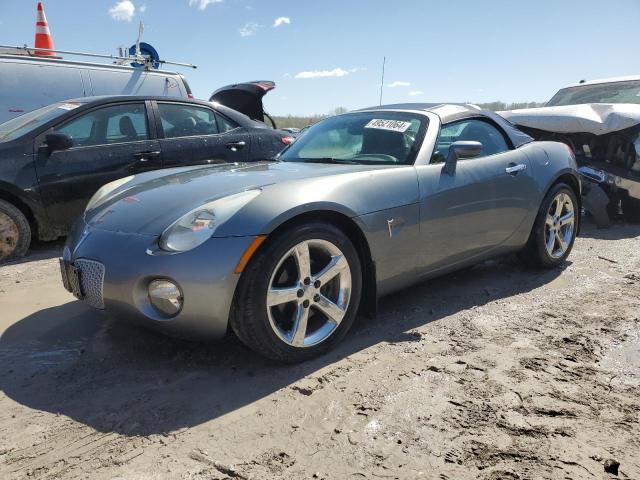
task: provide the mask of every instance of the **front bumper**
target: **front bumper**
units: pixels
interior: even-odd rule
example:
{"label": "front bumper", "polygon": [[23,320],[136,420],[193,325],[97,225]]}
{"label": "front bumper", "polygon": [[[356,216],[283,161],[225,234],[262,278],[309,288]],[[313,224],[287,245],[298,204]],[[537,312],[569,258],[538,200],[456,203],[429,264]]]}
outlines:
{"label": "front bumper", "polygon": [[[108,315],[120,319],[156,328],[173,335],[201,339],[221,338],[226,333],[232,301],[239,277],[234,271],[239,259],[255,237],[213,238],[191,251],[175,254],[160,253],[156,247],[157,237],[147,235],[127,234],[87,228],[81,225],[85,229],[75,228],[68,240],[64,253],[64,260],[67,265],[72,265],[79,273],[83,291],[81,297],[92,306],[98,308],[102,307]],[[181,311],[175,317],[165,317],[151,305],[148,296],[148,286],[151,281],[159,279],[169,279],[178,284],[183,294],[184,303]],[[103,265],[101,285],[94,271]],[[92,272],[82,272],[88,265],[92,267]]]}

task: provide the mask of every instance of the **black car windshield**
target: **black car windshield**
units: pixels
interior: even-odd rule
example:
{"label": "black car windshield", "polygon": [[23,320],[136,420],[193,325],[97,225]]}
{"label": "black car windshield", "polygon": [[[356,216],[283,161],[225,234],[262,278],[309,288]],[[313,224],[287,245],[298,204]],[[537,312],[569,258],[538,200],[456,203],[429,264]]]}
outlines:
{"label": "black car windshield", "polygon": [[561,106],[594,103],[615,103],[640,104],[640,80],[635,80],[631,81],[622,81],[578,86],[565,88],[558,91],[545,106]]}
{"label": "black car windshield", "polygon": [[413,164],[428,122],[427,118],[418,114],[388,111],[376,111],[374,112],[357,112],[328,118],[311,127],[280,155],[279,160],[292,162],[362,164]]}
{"label": "black car windshield", "polygon": [[4,123],[0,124],[0,142],[7,142],[18,138],[22,136],[47,122],[63,114],[80,106],[80,102],[59,102],[30,112],[12,119]]}

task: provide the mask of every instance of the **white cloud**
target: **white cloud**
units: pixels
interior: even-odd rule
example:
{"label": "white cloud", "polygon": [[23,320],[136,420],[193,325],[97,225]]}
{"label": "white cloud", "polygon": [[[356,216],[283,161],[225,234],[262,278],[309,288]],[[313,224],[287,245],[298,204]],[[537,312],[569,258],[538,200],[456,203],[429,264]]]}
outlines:
{"label": "white cloud", "polygon": [[260,25],[254,22],[247,22],[243,27],[239,29],[239,33],[241,37],[247,37],[255,35]]}
{"label": "white cloud", "polygon": [[349,71],[345,70],[341,68],[336,68],[332,70],[327,70],[305,71],[301,72],[295,75],[296,80],[297,79],[325,78],[328,77],[341,77],[349,75]]}
{"label": "white cloud", "polygon": [[273,25],[274,28],[286,24],[288,25],[291,24],[291,21],[289,17],[286,17],[282,16],[275,19]]}
{"label": "white cloud", "polygon": [[415,91],[411,91],[407,94],[410,96],[414,96],[423,95],[424,93],[423,91],[419,90],[413,90]]}
{"label": "white cloud", "polygon": [[387,85],[387,87],[390,88],[403,87],[407,87],[411,85],[411,83],[410,82],[400,81],[395,81]]}
{"label": "white cloud", "polygon": [[129,22],[132,20],[135,13],[135,7],[133,3],[129,0],[123,0],[115,4],[108,12],[112,18],[117,21],[125,21]]}
{"label": "white cloud", "polygon": [[147,8],[146,4],[144,4],[139,7],[139,12],[142,13],[146,12]]}
{"label": "white cloud", "polygon": [[349,69],[350,74],[351,73],[355,73],[361,71],[366,71],[367,69],[368,68],[356,67]]}
{"label": "white cloud", "polygon": [[189,6],[196,6],[198,10],[205,10],[209,5],[223,2],[223,0],[189,0]]}
{"label": "white cloud", "polygon": [[291,74],[289,73],[284,73],[283,76],[283,78],[291,78]]}

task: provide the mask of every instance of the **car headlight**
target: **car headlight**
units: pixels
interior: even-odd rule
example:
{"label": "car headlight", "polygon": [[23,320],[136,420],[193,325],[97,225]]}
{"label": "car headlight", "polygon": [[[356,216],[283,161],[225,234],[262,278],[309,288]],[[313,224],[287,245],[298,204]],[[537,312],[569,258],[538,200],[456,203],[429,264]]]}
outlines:
{"label": "car headlight", "polygon": [[206,204],[191,211],[176,221],[164,231],[159,240],[159,245],[163,250],[173,252],[184,252],[192,249],[200,245],[210,238],[218,227],[224,223],[249,202],[259,195],[262,190],[254,189],[221,198]]}
{"label": "car headlight", "polygon": [[135,177],[132,175],[124,178],[113,181],[102,186],[91,198],[86,206],[85,211],[95,208],[106,201],[111,193],[120,187],[131,181]]}

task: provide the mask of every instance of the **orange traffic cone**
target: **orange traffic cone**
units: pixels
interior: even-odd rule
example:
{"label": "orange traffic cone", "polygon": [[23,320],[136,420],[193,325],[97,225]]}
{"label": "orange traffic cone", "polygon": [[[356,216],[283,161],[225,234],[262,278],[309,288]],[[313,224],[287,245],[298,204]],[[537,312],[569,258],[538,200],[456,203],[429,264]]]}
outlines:
{"label": "orange traffic cone", "polygon": [[[36,49],[41,48],[50,50],[54,49],[53,39],[52,38],[45,15],[43,7],[41,2],[38,2],[37,7],[37,19],[36,23],[35,46]],[[46,51],[36,50],[35,54],[41,56],[55,56],[55,53]]]}

